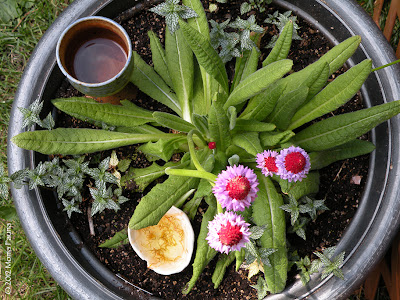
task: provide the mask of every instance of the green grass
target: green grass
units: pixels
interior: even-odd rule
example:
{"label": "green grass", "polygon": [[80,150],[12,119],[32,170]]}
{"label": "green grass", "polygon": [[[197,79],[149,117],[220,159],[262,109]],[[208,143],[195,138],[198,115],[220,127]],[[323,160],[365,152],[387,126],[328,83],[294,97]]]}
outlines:
{"label": "green grass", "polygon": [[[58,286],[36,256],[29,244],[18,220],[12,222],[0,220],[1,228],[0,238],[1,242],[2,276],[2,282],[0,288],[0,294],[5,296],[7,291],[6,289],[8,280],[5,280],[5,271],[11,271],[11,277],[9,281],[12,287],[10,295],[8,299],[68,299],[68,295]],[[11,250],[10,254],[11,256],[10,265],[6,265],[5,262],[7,259],[7,249],[9,246]],[[7,240],[7,232],[8,228],[11,233],[11,240]]]}
{"label": "green grass", "polygon": [[[65,9],[72,0],[41,0],[35,2],[34,6],[22,12],[20,17],[6,24],[0,24],[0,133],[0,163],[6,168],[6,151],[7,131],[10,115],[10,111],[13,100],[20,78],[32,51],[43,34],[63,9]],[[3,299],[68,299],[68,295],[61,289],[43,266],[33,251],[23,231],[19,220],[6,220],[0,219],[0,246],[1,274],[0,293]],[[11,271],[11,294],[7,296],[5,270]],[[0,206],[12,205],[12,199],[0,199]],[[10,251],[10,265],[6,265],[8,246]],[[11,239],[7,241],[7,233]]]}

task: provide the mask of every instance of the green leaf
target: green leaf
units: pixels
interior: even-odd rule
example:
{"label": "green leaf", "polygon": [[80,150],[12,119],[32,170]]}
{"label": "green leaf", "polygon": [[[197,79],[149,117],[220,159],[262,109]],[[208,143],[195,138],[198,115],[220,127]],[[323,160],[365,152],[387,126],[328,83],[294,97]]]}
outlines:
{"label": "green leaf", "polygon": [[282,291],[286,285],[288,261],[286,243],[286,235],[285,212],[279,208],[284,204],[281,196],[276,190],[272,181],[264,175],[258,174],[259,186],[259,193],[252,205],[253,209],[253,217],[254,221],[257,226],[265,226],[265,232],[259,240],[263,248],[270,249],[274,249],[278,250],[269,256],[271,267],[264,265],[264,270],[265,278],[268,288],[271,293],[278,293]]}
{"label": "green leaf", "polygon": [[192,199],[186,203],[183,209],[183,210],[188,216],[191,220],[193,220],[197,212],[199,206],[203,198],[212,196],[212,187],[209,182],[208,180],[202,179],[201,179],[196,192]]}
{"label": "green leaf", "polygon": [[309,92],[306,101],[306,103],[322,90],[326,85],[328,81],[330,74],[329,64],[327,63],[323,63],[322,65],[322,69],[318,69],[318,76],[314,81],[314,82],[308,84],[309,88]]}
{"label": "green leaf", "polygon": [[235,58],[235,72],[233,80],[230,88],[230,92],[232,92],[237,86],[240,82],[242,79],[243,72],[249,59],[251,52],[251,50],[244,50],[241,56]]}
{"label": "green leaf", "polygon": [[263,151],[263,149],[260,142],[259,135],[257,132],[247,132],[245,133],[238,133],[233,136],[233,141],[232,139],[233,144],[234,144],[242,148],[252,155],[255,156]]}
{"label": "green leaf", "polygon": [[229,117],[229,129],[232,130],[234,129],[236,125],[237,113],[236,108],[234,106],[230,106],[227,111],[228,119]]}
{"label": "green leaf", "polygon": [[134,127],[123,127],[125,126],[117,127],[116,130],[118,132],[128,133],[143,134],[160,134],[165,133],[160,130],[150,125],[145,124],[143,125],[142,125]]}
{"label": "green leaf", "polygon": [[252,8],[250,4],[246,2],[243,2],[240,7],[240,12],[242,15],[247,13],[251,11],[251,7]]}
{"label": "green leaf", "polygon": [[286,83],[282,80],[278,80],[278,81],[272,84],[264,91],[250,99],[245,109],[239,118],[242,119],[249,119],[247,120],[253,119],[259,121],[263,121],[273,110],[278,100],[283,93],[286,87]]}
{"label": "green leaf", "polygon": [[304,196],[312,194],[316,194],[319,190],[319,185],[320,181],[319,176],[319,171],[313,171],[308,174],[306,178],[302,179],[302,181],[293,182],[289,182],[286,180],[279,179],[279,183],[281,187],[282,193],[286,194],[291,197],[297,200]]}
{"label": "green leaf", "polygon": [[322,76],[325,76],[326,69],[328,64],[320,59],[312,64],[301,70],[293,73],[286,77],[282,79],[283,83],[286,84],[286,88],[285,93],[288,93],[297,89],[302,86],[305,86],[309,88],[317,81],[319,81]]}
{"label": "green leaf", "polygon": [[179,115],[182,115],[182,110],[176,95],[170,91],[170,89],[161,77],[155,72],[153,68],[146,64],[146,63],[134,50],[133,54],[134,60],[134,69],[130,78],[130,81],[135,85],[143,92],[148,95],[155,100],[167,106]]}
{"label": "green leaf", "polygon": [[190,46],[197,59],[198,63],[212,76],[220,83],[224,91],[228,94],[228,80],[227,75],[224,64],[218,54],[211,45],[208,39],[203,35],[195,29],[185,22],[180,21],[180,25],[184,36],[187,42]]}
{"label": "green leaf", "polygon": [[18,218],[18,216],[16,210],[14,206],[1,206],[0,209],[0,219],[2,219],[8,221],[17,220]]}
{"label": "green leaf", "polygon": [[272,131],[276,128],[275,124],[262,122],[254,120],[238,119],[236,122],[235,131],[254,131],[259,132]]}
{"label": "green leaf", "polygon": [[236,263],[235,270],[238,271],[239,271],[239,269],[242,264],[245,260],[245,251],[243,248],[239,251],[235,251],[234,254],[235,252]]}
{"label": "green leaf", "polygon": [[[195,83],[193,105],[193,111],[199,114],[207,115],[210,107],[213,95],[218,91],[218,84],[206,70],[200,65],[200,70],[202,81],[195,79]],[[204,36],[208,40],[210,40],[208,21],[201,1],[199,0],[182,0],[183,4],[193,9],[197,13],[198,17],[188,19],[187,22],[191,26]],[[197,101],[196,94],[196,84],[199,84],[201,82],[202,86],[201,101]]]}
{"label": "green leaf", "polygon": [[199,0],[182,0],[182,4],[186,6],[191,8],[197,13],[198,17],[192,18],[191,18],[187,20],[188,24],[194,28],[209,40],[210,40],[209,29],[207,17],[204,10],[202,2]]}
{"label": "green leaf", "polygon": [[208,120],[207,119],[205,116],[197,115],[198,114],[193,114],[192,117],[193,124],[197,129],[204,137],[209,138]]}
{"label": "green leaf", "polygon": [[209,124],[208,125],[211,140],[215,142],[217,151],[225,152],[227,148],[231,143],[231,138],[229,128],[229,120],[222,106],[223,100],[219,94],[217,99],[213,102],[210,111],[208,119]]}
{"label": "green leaf", "polygon": [[214,257],[217,253],[217,251],[210,247],[207,242],[206,239],[208,233],[208,229],[207,227],[209,222],[212,221],[216,213],[216,207],[209,206],[206,212],[203,216],[199,235],[197,241],[197,247],[194,261],[192,265],[193,267],[193,274],[190,280],[187,284],[182,292],[184,294],[188,294],[195,284],[203,270]]}
{"label": "green leaf", "polygon": [[59,128],[50,131],[44,130],[21,133],[11,139],[17,146],[29,150],[33,150],[45,154],[55,154],[72,155],[96,152],[134,144],[152,141],[157,141],[160,139],[176,139],[176,134],[132,134],[93,129],[63,128]]}
{"label": "green leaf", "polygon": [[354,53],[357,49],[361,41],[361,37],[357,35],[349,38],[335,46],[324,55],[320,59],[320,60],[329,64],[330,75],[337,71]]}
{"label": "green leaf", "polygon": [[289,130],[288,131],[280,132],[264,132],[260,133],[260,140],[263,148],[271,147],[274,146],[288,142],[295,134],[295,133]]}
{"label": "green leaf", "polygon": [[[207,154],[208,150],[209,152],[213,152],[209,149],[205,148],[202,152],[206,155],[208,155],[205,160],[202,164],[202,167],[206,170],[204,171],[210,172],[214,169],[215,163],[215,158],[214,154]],[[201,152],[202,151],[199,151],[197,152]]]}
{"label": "green leaf", "polygon": [[259,238],[263,235],[265,230],[265,226],[253,226],[249,228],[251,233],[250,238],[254,240],[260,239]]}
{"label": "green leaf", "polygon": [[327,77],[326,72],[326,63],[329,67],[329,76],[339,69],[356,50],[361,40],[361,36],[353,36],[337,45],[325,54],[318,60],[312,64],[297,72],[291,74],[284,79],[287,83],[287,90],[289,91],[297,89],[302,84],[312,89],[313,94],[317,85],[316,81],[321,84],[320,80],[324,80]]}
{"label": "green leaf", "polygon": [[257,284],[255,285],[251,285],[251,287],[255,288],[257,291],[257,295],[259,300],[260,300],[264,299],[267,295],[269,288],[267,282],[260,276],[259,278],[258,276]]}
{"label": "green leaf", "polygon": [[226,269],[235,259],[235,252],[231,251],[228,255],[225,254],[221,254],[214,270],[214,272],[212,276],[212,281],[214,284],[214,288],[217,289],[222,281],[224,277],[226,270]]}
{"label": "green leaf", "polygon": [[132,160],[130,159],[123,159],[119,161],[117,167],[118,167],[118,171],[122,172],[126,172],[128,170],[130,163],[131,165]]}
{"label": "green leaf", "polygon": [[[226,157],[224,158],[227,158],[233,162],[235,162],[235,158],[234,160],[235,155],[239,156],[240,160],[241,161],[245,159],[247,160],[255,158],[254,157],[254,156],[250,154],[242,148],[235,145],[231,144],[226,151]],[[233,157],[233,161],[229,158]],[[228,162],[229,164],[229,161]]]}
{"label": "green leaf", "polygon": [[254,242],[250,240],[250,241],[245,244],[245,259],[248,264],[250,264],[254,262],[259,256],[259,254],[256,246]]}
{"label": "green leaf", "polygon": [[141,108],[126,100],[120,102],[124,105],[115,105],[107,103],[100,103],[92,99],[84,97],[74,97],[70,98],[60,98],[52,100],[52,104],[60,110],[70,115],[83,120],[93,120],[105,123],[112,126],[124,126],[133,127],[154,121],[151,112],[145,109]]}
{"label": "green leaf", "polygon": [[124,229],[116,233],[113,237],[99,245],[98,247],[105,248],[117,248],[122,245],[129,243],[128,235],[127,232],[127,228]]}
{"label": "green leaf", "polygon": [[329,165],[334,162],[370,153],[375,149],[375,145],[368,141],[356,139],[326,151],[314,152],[309,153],[311,164],[311,170],[317,170]]}
{"label": "green leaf", "polygon": [[156,142],[149,142],[140,146],[138,150],[142,152],[147,156],[148,156],[148,160],[152,161],[156,160],[161,159],[167,162],[171,159],[172,155],[178,150],[181,145],[187,143],[187,137],[178,137],[175,139],[160,139]]}
{"label": "green leaf", "polygon": [[197,16],[196,12],[191,8],[184,5],[179,5],[179,0],[166,0],[166,1],[156,6],[149,9],[149,11],[153,12],[165,17],[165,20],[167,28],[171,33],[175,33],[179,29],[179,25],[178,21],[180,18],[185,19],[192,18]]}
{"label": "green leaf", "polygon": [[[190,220],[194,220],[195,217],[197,213],[198,208],[200,205],[203,199],[202,197],[198,197],[196,198],[194,197],[187,202],[186,202],[183,208],[183,210],[189,218]],[[205,182],[209,185],[210,185],[208,181],[205,180]]]}
{"label": "green leaf", "polygon": [[267,119],[270,123],[274,123],[278,129],[282,130],[286,130],[290,123],[290,121],[300,106],[303,104],[307,97],[309,89],[305,86],[302,86],[297,89],[291,92],[282,95],[277,102],[276,106]]}
{"label": "green leaf", "polygon": [[276,42],[275,45],[267,57],[262,63],[263,67],[271,63],[282,59],[286,59],[289,53],[290,47],[291,47],[293,31],[293,23],[290,19],[286,24],[282,31],[280,33],[279,37]]}
{"label": "green leaf", "polygon": [[137,206],[129,222],[129,228],[136,230],[150,226],[156,225],[165,214],[175,203],[179,199],[190,190],[196,188],[199,182],[199,178],[190,178],[179,176],[170,176],[167,180],[160,184],[157,184],[148,194],[143,197]]}
{"label": "green leaf", "polygon": [[231,93],[237,86],[237,85],[251,74],[255,72],[256,72],[258,66],[258,62],[260,55],[260,51],[255,47],[254,47],[249,51],[250,50],[245,51],[241,57],[236,58],[235,74],[234,77],[231,87]]}
{"label": "green leaf", "polygon": [[135,168],[131,167],[127,173],[123,176],[121,178],[120,182],[121,186],[128,188],[128,187],[133,185],[137,185],[139,191],[143,191],[150,183],[164,175],[165,175],[165,168],[171,168],[176,167],[181,164],[170,162],[160,167],[157,163],[154,163],[150,166],[146,168]]}
{"label": "green leaf", "polygon": [[1,23],[5,24],[16,18],[20,17],[22,13],[17,4],[17,1],[13,0],[4,0],[0,2],[0,19]]}
{"label": "green leaf", "polygon": [[281,60],[277,62],[272,63],[258,70],[250,75],[242,81],[239,84],[232,92],[228,98],[223,108],[226,109],[230,106],[234,106],[239,104],[252,97],[260,93],[264,90],[271,84],[282,77],[284,75],[291,70],[293,64],[292,60]]}
{"label": "green leaf", "polygon": [[182,112],[182,118],[190,123],[191,119],[192,107],[191,101],[193,94],[194,64],[193,53],[183,35],[182,30],[178,30],[173,33],[166,29],[165,40],[165,45],[167,64],[173,87],[179,101]]}
{"label": "green leaf", "polygon": [[148,31],[148,35],[150,39],[150,46],[152,54],[152,60],[154,65],[154,69],[161,77],[168,86],[172,87],[172,81],[169,74],[166,58],[165,53],[165,51],[159,39],[156,34],[152,31]]}
{"label": "green leaf", "polygon": [[372,61],[368,59],[353,67],[343,74],[337,77],[334,81],[329,84],[319,93],[296,112],[289,127],[290,130],[297,128],[304,124],[328,113],[338,108],[343,105],[354,96],[361,87],[371,72],[372,66]]}
{"label": "green leaf", "polygon": [[197,128],[195,126],[179,117],[168,113],[162,112],[154,112],[153,115],[154,120],[159,124],[165,127],[176,130],[178,131],[187,133],[192,130]]}
{"label": "green leaf", "polygon": [[[319,91],[319,88],[323,86],[325,79],[339,69],[352,55],[358,47],[361,40],[361,36],[353,36],[334,47],[314,63],[299,71],[291,74],[282,80],[287,83],[287,92],[292,91],[298,88],[302,85],[309,87],[312,95]],[[327,63],[329,67],[329,71],[327,75]]]}
{"label": "green leaf", "polygon": [[207,115],[211,104],[211,95],[208,94],[209,92],[206,87],[211,83],[206,81],[213,78],[208,78],[209,74],[204,71],[196,62],[194,65],[195,70],[194,71],[194,81],[192,102],[193,110],[192,119],[194,114],[200,115],[204,116]]}
{"label": "green leaf", "polygon": [[290,219],[291,221],[290,223],[293,227],[298,219],[300,213],[299,206],[299,205],[295,197],[289,197],[289,201],[291,201],[287,204],[285,204],[279,207],[286,212],[290,213]]}
{"label": "green leaf", "polygon": [[400,100],[399,100],[369,108],[328,118],[310,126],[296,134],[293,141],[308,152],[317,151],[321,151],[329,149],[345,143],[354,139],[369,131],[381,123],[400,113]]}

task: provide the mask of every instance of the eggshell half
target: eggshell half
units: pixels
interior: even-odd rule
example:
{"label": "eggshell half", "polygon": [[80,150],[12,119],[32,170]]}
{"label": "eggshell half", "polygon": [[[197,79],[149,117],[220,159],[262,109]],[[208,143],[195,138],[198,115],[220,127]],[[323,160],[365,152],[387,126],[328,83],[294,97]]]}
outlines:
{"label": "eggshell half", "polygon": [[128,236],[132,247],[140,258],[147,261],[147,267],[160,274],[164,275],[168,275],[181,272],[190,263],[194,245],[194,232],[189,219],[183,211],[172,205],[170,210],[166,213],[157,225],[151,226],[138,230],[128,229]]}

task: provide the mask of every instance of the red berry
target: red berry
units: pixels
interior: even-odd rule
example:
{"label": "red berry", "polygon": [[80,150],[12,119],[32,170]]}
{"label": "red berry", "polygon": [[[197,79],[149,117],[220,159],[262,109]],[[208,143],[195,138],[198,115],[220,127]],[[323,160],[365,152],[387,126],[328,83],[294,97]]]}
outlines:
{"label": "red berry", "polygon": [[238,244],[242,238],[243,234],[240,230],[240,226],[236,225],[232,226],[230,222],[228,221],[226,225],[222,225],[220,230],[218,233],[219,238],[221,243],[224,245],[228,246],[232,246]]}
{"label": "red berry", "polygon": [[208,145],[209,149],[211,149],[211,150],[216,148],[216,143],[214,142],[209,142]]}
{"label": "red berry", "polygon": [[230,197],[237,200],[243,200],[248,194],[251,188],[249,180],[245,177],[241,176],[237,176],[235,177],[230,179],[227,184],[226,188],[228,192],[229,197]]}
{"label": "red berry", "polygon": [[268,157],[264,159],[264,165],[267,170],[271,172],[278,172],[278,167],[277,167],[275,162],[276,158],[274,157]]}
{"label": "red berry", "polygon": [[299,173],[299,172],[303,171],[304,168],[306,164],[306,158],[299,152],[291,152],[293,153],[289,153],[285,158],[285,166],[286,170],[291,172],[295,174]]}

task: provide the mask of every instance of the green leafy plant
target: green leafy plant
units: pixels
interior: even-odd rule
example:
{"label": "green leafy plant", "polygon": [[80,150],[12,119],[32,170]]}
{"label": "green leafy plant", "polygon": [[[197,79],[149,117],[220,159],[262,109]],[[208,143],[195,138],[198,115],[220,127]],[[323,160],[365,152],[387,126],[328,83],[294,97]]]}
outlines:
{"label": "green leafy plant", "polygon": [[305,285],[310,281],[310,276],[313,274],[318,272],[320,265],[319,261],[315,260],[311,261],[309,257],[305,255],[305,257],[295,262],[295,263],[297,267],[300,272],[300,278],[304,286]]}
{"label": "green leafy plant", "polygon": [[174,33],[179,27],[179,23],[178,25],[179,18],[186,19],[190,18],[197,17],[197,15],[194,10],[184,5],[179,5],[180,0],[166,0],[165,2],[158,5],[150,9],[149,10],[160,15],[165,17],[167,26],[171,33]]}
{"label": "green leafy plant", "polygon": [[[247,50],[258,49],[255,42],[252,40],[258,38],[257,34],[255,38],[251,38],[251,33],[260,34],[264,32],[264,29],[260,26],[256,24],[255,16],[253,15],[246,20],[244,20],[239,17],[232,23],[229,19],[221,23],[218,23],[213,20],[210,20],[211,29],[210,34],[210,40],[211,44],[216,51],[220,48],[219,54],[224,64],[234,57],[240,57],[246,49]],[[237,32],[230,32],[224,31],[228,28],[232,28],[237,30]]]}
{"label": "green leafy plant", "polygon": [[31,8],[34,4],[34,1],[26,0],[5,0],[0,2],[0,21],[3,23],[7,23],[12,20],[22,16],[23,14],[23,10]]}
{"label": "green leafy plant", "polygon": [[50,112],[47,117],[45,119],[41,120],[39,115],[43,107],[43,102],[40,101],[40,99],[36,99],[28,108],[25,108],[19,107],[19,109],[22,113],[24,115],[22,127],[24,128],[27,127],[31,127],[32,125],[36,125],[36,124],[42,127],[50,130],[54,128],[55,124],[55,123]]}
{"label": "green leafy plant", "polygon": [[272,3],[272,0],[251,0],[247,2],[243,2],[240,7],[240,12],[242,15],[247,13],[251,11],[252,9],[256,9],[257,11],[261,13],[265,11],[265,7],[267,3],[268,4]]}
{"label": "green leafy plant", "polygon": [[314,253],[318,258],[319,256],[319,260],[315,260],[315,264],[314,269],[318,269],[321,265],[323,268],[323,270],[321,278],[323,279],[332,274],[344,280],[344,276],[342,271],[339,267],[343,264],[345,253],[343,252],[334,257],[334,254],[336,250],[336,247],[331,247],[323,250],[323,252],[314,252]]}
{"label": "green leafy plant", "polygon": [[[270,13],[268,16],[264,21],[266,23],[272,24],[277,26],[276,27],[281,34],[287,22],[291,21],[293,24],[293,30],[291,34],[293,40],[302,40],[302,38],[298,35],[297,31],[299,27],[296,21],[297,21],[297,16],[291,16],[292,12],[291,11],[287,11],[282,14],[277,11],[276,11],[271,15]],[[273,48],[278,38],[279,37],[275,35],[267,45],[266,48]]]}
{"label": "green leafy plant", "polygon": [[69,218],[73,212],[82,213],[78,206],[83,200],[82,195],[85,179],[95,185],[88,188],[92,197],[91,216],[101,212],[105,209],[113,209],[116,211],[120,209],[119,205],[129,200],[128,198],[122,195],[122,190],[118,185],[118,178],[111,173],[110,157],[103,160],[96,168],[89,168],[89,161],[84,162],[85,157],[81,156],[71,159],[63,159],[61,164],[59,157],[55,156],[52,161],[40,162],[34,170],[25,169],[12,174],[10,178],[4,177],[6,182],[13,181],[16,188],[20,188],[27,183],[29,189],[34,189],[38,187],[44,187],[54,189],[57,193],[58,197],[61,201]]}
{"label": "green leafy plant", "polygon": [[[322,203],[309,200],[319,189],[319,169],[335,161],[369,153],[375,148],[371,142],[357,138],[400,112],[400,100],[314,122],[310,122],[333,111],[351,99],[372,71],[372,62],[368,59],[351,68],[333,81],[327,79],[353,55],[362,38],[354,36],[337,45],[317,61],[298,72],[292,72],[293,61],[287,59],[294,32],[294,19],[279,23],[280,34],[272,50],[259,67],[260,53],[250,39],[250,30],[262,32],[251,17],[247,20],[237,19],[232,26],[240,30],[241,56],[236,58],[235,72],[231,83],[222,57],[213,46],[223,44],[211,38],[207,19],[200,0],[184,0],[183,5],[193,11],[187,21],[182,20],[188,14],[179,15],[187,9],[171,0],[152,10],[167,17],[167,28],[164,47],[154,33],[149,32],[153,66],[149,65],[134,51],[135,66],[131,80],[141,91],[170,109],[171,113],[145,110],[126,100],[117,106],[79,97],[52,100],[54,106],[74,117],[97,124],[104,123],[115,128],[115,132],[98,129],[62,128],[24,132],[12,138],[13,142],[23,148],[46,154],[75,155],[100,151],[140,143],[140,149],[151,161],[164,160],[141,170],[129,168],[119,183],[124,189],[136,183],[142,191],[161,175],[168,175],[167,180],[157,184],[144,196],[136,207],[129,224],[130,229],[140,229],[157,224],[173,205],[182,206],[192,218],[203,198],[209,206],[203,216],[193,266],[193,275],[183,292],[189,294],[206,265],[220,252],[213,282],[216,287],[221,281],[227,265],[235,260],[238,267],[245,259],[263,262],[264,277],[259,277],[257,286],[261,298],[267,293],[280,293],[285,287],[289,263],[286,236],[287,227],[284,209],[291,213],[292,230],[305,239],[304,225],[317,215],[317,210],[326,208]],[[103,161],[98,168],[83,172],[91,175],[96,183],[90,189],[93,200],[92,214],[106,208],[117,210],[122,200],[119,189],[112,191],[107,185],[119,182],[106,172],[109,161]],[[65,202],[68,211],[75,211],[77,200],[74,191],[70,194],[61,187],[70,174],[57,168],[58,173],[50,177],[53,187],[60,189],[59,193],[71,198]],[[332,261],[333,250],[317,255],[325,267],[324,272],[340,276],[341,255]],[[31,174],[32,186],[46,184],[47,176],[43,169],[49,167],[43,163]],[[180,162],[170,162],[172,155],[181,152]],[[213,26],[214,33],[219,35],[227,24],[223,23],[219,28]],[[76,166],[71,162],[69,167],[70,173],[76,174]],[[116,244],[126,239],[125,234],[119,234]],[[251,225],[264,230],[251,233]],[[285,204],[283,194],[290,198],[289,204]],[[77,180],[70,184],[79,186],[81,181]]]}

